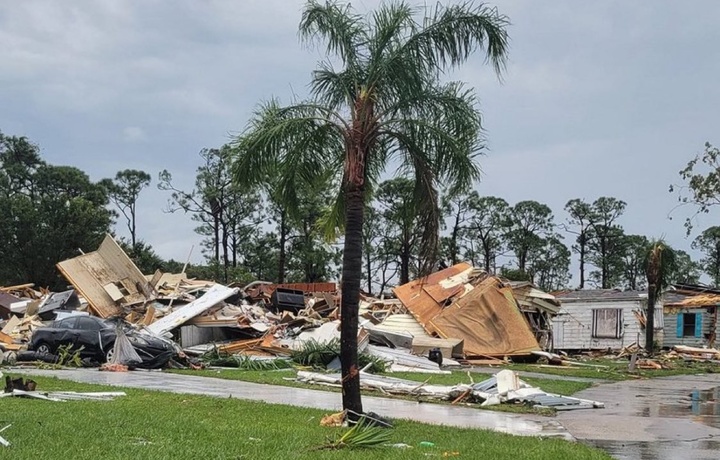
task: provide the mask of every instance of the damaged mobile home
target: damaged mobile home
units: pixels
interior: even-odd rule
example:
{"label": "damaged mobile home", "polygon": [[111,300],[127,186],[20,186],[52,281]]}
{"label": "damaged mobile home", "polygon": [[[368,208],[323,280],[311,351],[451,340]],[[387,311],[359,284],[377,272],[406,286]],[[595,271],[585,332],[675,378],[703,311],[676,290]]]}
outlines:
{"label": "damaged mobile home", "polygon": [[[211,281],[190,279],[183,274],[156,273],[144,276],[111,236],[107,235],[97,250],[57,263],[58,268],[74,288],[64,293],[46,293],[33,290],[31,285],[3,290],[6,319],[0,340],[6,350],[26,348],[35,330],[48,327],[71,328],[86,324],[106,324],[62,319],[79,315],[89,315],[126,324],[126,335],[144,334],[172,341],[180,354],[199,355],[209,351],[266,358],[288,355],[308,341],[330,342],[339,338],[339,291],[336,283],[305,283],[277,285],[261,281],[244,286],[226,286]],[[364,296],[360,305],[361,320],[358,335],[359,348],[389,363],[393,369],[430,371],[443,366],[528,355],[548,347],[552,333],[552,318],[561,307],[557,299],[527,283],[510,283],[464,263],[456,265],[395,288],[396,298],[381,299]],[[440,354],[432,362],[427,358],[433,353]],[[55,345],[42,348],[54,352]]]}
{"label": "damaged mobile home", "polygon": [[[578,290],[555,293],[555,297],[561,302],[561,308],[553,319],[553,349],[558,350],[580,350],[621,349],[632,344],[637,344],[644,348],[645,340],[645,312],[647,308],[647,291],[624,291],[613,289],[593,289],[591,290]],[[658,341],[662,341],[663,325],[663,309],[659,301],[655,308],[655,336]]]}

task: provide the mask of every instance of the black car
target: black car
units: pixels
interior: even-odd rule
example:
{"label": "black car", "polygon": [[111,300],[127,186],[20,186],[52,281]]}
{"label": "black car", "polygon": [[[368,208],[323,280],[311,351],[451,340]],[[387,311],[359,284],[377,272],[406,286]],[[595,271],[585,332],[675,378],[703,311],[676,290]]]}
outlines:
{"label": "black car", "polygon": [[[114,351],[117,323],[92,316],[83,316],[77,315],[54,321],[50,327],[37,328],[34,332],[28,348],[37,352],[55,354],[59,347],[70,345],[76,350],[82,347],[81,356],[94,359],[100,362],[111,361]],[[175,349],[168,341],[146,334],[140,333],[126,326],[122,326],[127,337],[142,360],[140,364],[134,364],[134,367],[152,369],[159,368],[165,365],[175,354]]]}

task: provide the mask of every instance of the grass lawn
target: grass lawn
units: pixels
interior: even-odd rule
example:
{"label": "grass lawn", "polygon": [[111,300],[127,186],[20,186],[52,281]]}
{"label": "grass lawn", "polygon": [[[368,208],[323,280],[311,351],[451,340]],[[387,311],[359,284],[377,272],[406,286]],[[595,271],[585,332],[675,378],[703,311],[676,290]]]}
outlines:
{"label": "grass lawn", "polygon": [[663,364],[671,365],[671,369],[638,369],[631,374],[628,370],[628,360],[611,360],[597,359],[583,362],[585,363],[606,366],[606,368],[553,366],[541,367],[535,364],[512,364],[505,367],[514,370],[566,376],[583,377],[616,381],[643,378],[653,378],[678,375],[720,372],[720,368],[716,364],[699,362],[685,362],[681,360],[670,360]]}
{"label": "grass lawn", "polygon": [[[12,443],[11,447],[0,447],[0,458],[25,459],[53,459],[57,458],[90,459],[304,459],[404,459],[456,457],[460,458],[517,459],[611,459],[604,452],[579,444],[560,440],[512,436],[486,431],[453,428],[398,421],[391,434],[391,443],[403,443],[413,447],[408,448],[386,447],[364,450],[312,450],[344,429],[318,426],[323,411],[230,399],[125,389],[127,396],[110,401],[79,401],[55,402],[15,398],[0,399],[0,427],[13,424],[1,434]],[[39,390],[93,391],[119,391],[117,387],[82,384],[51,378],[35,378]],[[419,446],[424,440],[433,443],[431,447]]]}
{"label": "grass lawn", "polygon": [[[168,372],[245,381],[267,384],[340,392],[339,388],[320,385],[312,385],[294,381],[296,370],[289,369],[262,371],[255,371],[232,369],[202,370],[184,370],[172,370]],[[433,374],[406,372],[387,373],[383,375],[421,382],[428,380],[428,384],[447,385],[452,385],[471,382],[466,372],[456,371],[451,374]],[[591,387],[591,383],[547,379],[523,378],[523,380],[548,392],[566,395],[571,395],[579,391]],[[541,413],[547,415],[554,415],[554,410],[537,410],[524,405],[500,405],[481,408],[498,411],[522,413]],[[363,391],[363,394],[417,400],[417,397],[384,395],[374,391]],[[476,373],[471,375],[475,383],[485,380],[489,375]],[[480,408],[479,404],[473,406]],[[434,401],[429,399],[423,399],[429,401]]]}

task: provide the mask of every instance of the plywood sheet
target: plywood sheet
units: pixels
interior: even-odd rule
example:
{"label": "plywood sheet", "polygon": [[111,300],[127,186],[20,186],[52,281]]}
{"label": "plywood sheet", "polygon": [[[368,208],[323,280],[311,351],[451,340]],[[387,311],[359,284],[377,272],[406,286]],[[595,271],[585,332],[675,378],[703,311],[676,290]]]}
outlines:
{"label": "plywood sheet", "polygon": [[516,305],[510,287],[503,287],[497,278],[490,277],[431,320],[430,325],[442,338],[455,338],[464,340],[464,352],[466,356],[478,356],[489,357],[526,354],[540,348],[529,326]]}
{"label": "plywood sheet", "polygon": [[[100,317],[109,317],[118,315],[122,313],[122,304],[131,304],[145,302],[153,299],[151,290],[148,282],[140,271],[110,235],[106,235],[98,250],[63,261],[57,264],[58,269],[87,301],[91,310]],[[104,287],[111,283],[116,286],[119,282],[126,290],[121,301],[116,302]]]}
{"label": "plywood sheet", "polygon": [[398,298],[429,334],[435,332],[429,322],[443,311],[443,302],[460,292],[457,285],[451,286],[443,285],[444,281],[472,268],[469,263],[461,263],[434,273],[428,276],[397,287],[393,291]]}

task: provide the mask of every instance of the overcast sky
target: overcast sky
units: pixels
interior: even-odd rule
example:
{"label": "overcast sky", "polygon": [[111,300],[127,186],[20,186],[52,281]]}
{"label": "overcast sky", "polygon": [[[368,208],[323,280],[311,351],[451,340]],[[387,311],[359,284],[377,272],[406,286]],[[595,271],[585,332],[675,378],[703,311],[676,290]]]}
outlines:
{"label": "overcast sky", "polygon": [[[47,162],[77,166],[98,180],[125,168],[142,169],[153,175],[153,185],[140,196],[138,232],[162,257],[183,260],[194,243],[197,261],[199,238],[188,215],[162,213],[168,195],[156,189],[158,171],[167,168],[181,187],[191,187],[201,148],[221,146],[244,127],[257,102],[276,95],[286,101],[294,94],[305,95],[311,71],[323,56],[317,50],[307,50],[298,43],[297,27],[303,2],[286,0],[202,1],[76,1],[0,1],[0,130],[9,135],[25,135],[40,146]],[[673,221],[667,219],[677,199],[667,191],[670,183],[679,183],[678,171],[710,141],[720,145],[719,119],[720,95],[720,1],[496,1],[492,3],[512,20],[510,58],[504,81],[500,84],[480,53],[452,76],[475,87],[480,98],[489,149],[482,161],[483,177],[477,187],[481,194],[501,196],[511,203],[530,198],[550,205],[559,223],[567,218],[562,206],[573,197],[591,201],[602,195],[623,199],[629,204],[621,222],[627,232],[667,238],[675,247],[690,250],[682,224],[686,211],[675,212]],[[360,12],[372,10],[380,1],[366,0],[352,2]],[[719,210],[699,223],[706,226],[716,224]]]}

